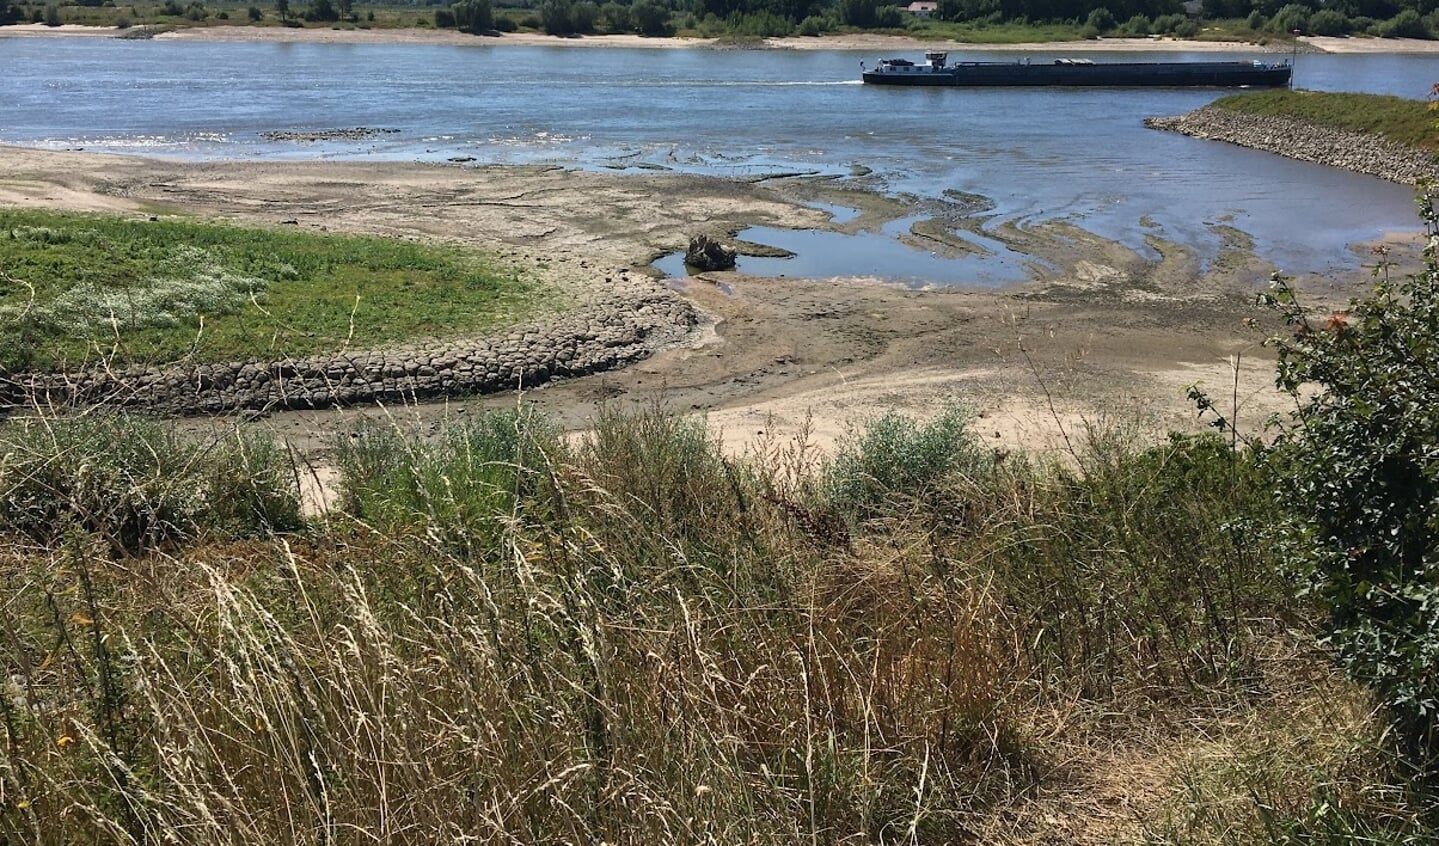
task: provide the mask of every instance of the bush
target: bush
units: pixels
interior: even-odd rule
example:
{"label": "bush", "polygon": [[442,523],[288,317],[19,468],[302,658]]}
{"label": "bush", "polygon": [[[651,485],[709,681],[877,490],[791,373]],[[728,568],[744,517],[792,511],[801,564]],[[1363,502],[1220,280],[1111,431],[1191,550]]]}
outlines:
{"label": "bush", "polygon": [[570,20],[574,31],[580,33],[594,33],[600,13],[597,4],[588,0],[579,0],[571,6]]}
{"label": "bush", "polygon": [[615,33],[630,32],[633,28],[631,23],[629,6],[611,0],[603,5],[600,9],[601,16],[605,23],[605,28],[608,32]]}
{"label": "bush", "polygon": [[1118,28],[1119,33],[1126,36],[1137,37],[1143,37],[1149,35],[1151,23],[1149,17],[1141,13],[1133,16]]}
{"label": "bush", "polygon": [[434,10],[434,23],[435,27],[444,29],[456,27],[456,19],[454,11],[450,8],[439,7]]}
{"label": "bush", "polygon": [[1262,12],[1256,10],[1251,12],[1246,20],[1246,26],[1250,29],[1256,31],[1260,31],[1266,28],[1267,19]]}
{"label": "bush", "polygon": [[[1434,359],[1439,329],[1439,254],[1430,246],[1424,271],[1396,282],[1384,278],[1367,299],[1352,301],[1348,312],[1317,316],[1301,306],[1289,284],[1279,278],[1267,302],[1283,316],[1293,334],[1273,340],[1278,352],[1278,382],[1298,403],[1292,427],[1275,447],[1290,471],[1280,498],[1296,517],[1292,554],[1307,579],[1307,591],[1328,613],[1327,640],[1351,677],[1377,690],[1414,760],[1435,778],[1439,743],[1439,493],[1439,375]],[[1432,237],[1439,217],[1426,202],[1424,213]]]}
{"label": "bush", "polygon": [[1154,20],[1152,29],[1153,33],[1174,34],[1178,28],[1187,22],[1187,18],[1181,14],[1169,14],[1156,17]]}
{"label": "bush", "polygon": [[1115,18],[1107,7],[1099,7],[1092,10],[1086,20],[1085,27],[1103,33],[1112,30],[1116,25]]}
{"label": "bush", "polygon": [[1198,22],[1192,19],[1185,19],[1174,27],[1173,33],[1176,37],[1183,38],[1192,38],[1198,35],[1200,30]]}
{"label": "bush", "polygon": [[[494,27],[494,17],[490,0],[461,0],[451,6],[453,22],[461,31],[472,34],[480,34],[491,31]],[[434,20],[437,27],[443,26],[438,11]]]}
{"label": "bush", "polygon": [[1351,22],[1343,13],[1332,9],[1321,9],[1310,17],[1310,28],[1313,34],[1323,36],[1340,36],[1348,34],[1352,29]]}
{"label": "bush", "polygon": [[1307,6],[1291,3],[1280,8],[1273,16],[1268,23],[1267,30],[1275,33],[1310,32],[1310,10]]}
{"label": "bush", "polygon": [[640,34],[648,36],[661,37],[673,34],[673,29],[670,23],[670,13],[667,8],[655,0],[638,0],[630,6],[630,16],[635,28]]}
{"label": "bush", "polygon": [[498,32],[515,32],[518,28],[518,24],[511,18],[504,16],[498,16],[495,21],[495,27]]}
{"label": "bush", "polygon": [[1427,39],[1432,35],[1418,12],[1413,9],[1405,9],[1386,22],[1379,26],[1379,36],[1386,38],[1406,38]]}
{"label": "bush", "polygon": [[926,497],[944,477],[957,470],[972,470],[982,464],[981,451],[967,429],[968,415],[957,407],[950,407],[929,423],[921,424],[911,418],[891,412],[850,431],[838,445],[833,459],[826,467],[822,485],[827,503],[837,511],[860,519],[886,513],[908,497]]}
{"label": "bush", "polygon": [[826,16],[810,15],[802,20],[798,26],[796,31],[798,35],[808,37],[817,37],[835,29],[835,23]]}
{"label": "bush", "polygon": [[62,25],[63,21],[58,4],[54,3],[49,3],[44,7],[42,20],[45,25],[51,27],[57,27]]}
{"label": "bush", "polygon": [[264,16],[263,11],[259,6],[248,6],[247,13],[248,20],[252,22],[258,22],[262,20]]}

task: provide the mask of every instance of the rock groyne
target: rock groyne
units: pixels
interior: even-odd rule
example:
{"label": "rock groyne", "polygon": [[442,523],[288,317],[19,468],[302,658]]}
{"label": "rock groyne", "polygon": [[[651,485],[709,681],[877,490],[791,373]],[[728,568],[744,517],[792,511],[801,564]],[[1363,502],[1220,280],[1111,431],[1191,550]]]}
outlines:
{"label": "rock groyne", "polygon": [[1322,126],[1291,117],[1253,114],[1208,106],[1179,116],[1146,118],[1145,125],[1151,128],[1177,132],[1194,137],[1223,141],[1296,159],[1367,174],[1398,183],[1412,185],[1422,180],[1439,178],[1439,167],[1431,153],[1368,134]]}
{"label": "rock groyne", "polygon": [[418,343],[380,351],[339,353],[300,359],[121,368],[90,367],[73,372],[0,374],[0,417],[26,409],[103,404],[180,415],[311,409],[378,402],[396,402],[535,387],[556,378],[591,374],[632,364],[682,340],[699,324],[700,316],[687,300],[654,281],[622,272],[606,278],[605,290],[585,299],[576,310],[484,337]]}

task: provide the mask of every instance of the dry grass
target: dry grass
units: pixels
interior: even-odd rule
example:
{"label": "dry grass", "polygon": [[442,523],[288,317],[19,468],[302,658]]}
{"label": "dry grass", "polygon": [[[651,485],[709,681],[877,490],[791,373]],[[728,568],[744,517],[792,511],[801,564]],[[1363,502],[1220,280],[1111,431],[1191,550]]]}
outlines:
{"label": "dry grass", "polygon": [[[491,417],[428,442],[399,431],[359,437],[343,465],[346,512],[296,532],[244,539],[216,524],[130,548],[82,528],[10,543],[0,552],[1,650],[8,677],[0,706],[0,841],[20,843],[838,843],[1101,842],[1142,836],[1141,821],[1163,811],[1175,836],[1220,829],[1228,800],[1202,785],[1229,765],[1194,740],[1207,731],[1248,752],[1280,702],[1264,680],[1273,627],[1242,623],[1274,595],[1242,546],[1189,555],[1207,524],[1249,496],[1216,452],[1180,443],[1154,454],[1094,453],[1085,471],[970,461],[929,476],[924,496],[866,488],[875,506],[857,516],[825,499],[835,478],[803,444],[775,445],[745,460],[727,459],[701,423],[654,410],[634,417],[604,416],[591,436],[571,444],[527,413]],[[1275,762],[1296,760],[1329,772],[1331,757],[1309,758],[1298,738],[1333,726],[1299,721]],[[1219,474],[1230,484],[1179,509],[1160,510],[1173,489]],[[1252,599],[1204,604],[1201,587],[1223,577]],[[1385,783],[1341,754],[1338,772],[1360,787]],[[1187,579],[1136,578],[1135,570],[1189,568]],[[1286,779],[1290,809],[1320,785]],[[886,449],[924,433],[890,426]],[[1103,615],[1080,613],[1093,596],[1109,608]],[[1072,576],[1034,593],[1060,567]]]}

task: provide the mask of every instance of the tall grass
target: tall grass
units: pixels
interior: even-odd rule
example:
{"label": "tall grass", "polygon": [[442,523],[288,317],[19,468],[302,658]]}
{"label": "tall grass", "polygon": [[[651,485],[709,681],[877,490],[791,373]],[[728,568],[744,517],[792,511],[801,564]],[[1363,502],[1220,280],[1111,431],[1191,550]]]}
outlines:
{"label": "tall grass", "polygon": [[197,536],[205,528],[246,535],[295,528],[299,525],[298,482],[288,455],[269,440],[241,430],[220,440],[200,441],[184,440],[172,429],[142,418],[100,414],[86,416],[20,419],[0,426],[0,531],[19,533],[45,544],[54,544],[73,529],[102,539],[118,550],[136,553],[176,538]]}
{"label": "tall grass", "polygon": [[[601,413],[591,432],[568,440],[527,410],[484,416],[427,439],[402,429],[363,428],[338,444],[343,510],[297,534],[226,523],[218,513],[191,511],[166,541],[117,550],[109,522],[74,519],[57,535],[7,523],[26,543],[0,546],[0,651],[8,676],[0,708],[0,841],[30,843],[687,842],[948,843],[976,839],[1051,775],[1027,708],[1086,699],[1113,713],[1143,703],[1256,696],[1259,636],[1289,601],[1237,526],[1263,513],[1244,465],[1215,440],[1182,440],[1140,452],[1098,440],[1078,467],[967,461],[979,451],[957,428],[896,418],[850,442],[852,464],[806,460],[806,449],[728,457],[702,422],[652,409],[633,415]],[[910,466],[931,490],[857,521],[831,496],[847,467],[872,478],[880,444],[923,442],[936,425],[954,437]],[[1,465],[6,486],[77,453],[50,422],[2,429],[9,443],[54,444],[50,458]],[[92,435],[92,462],[132,466],[98,447],[123,440]],[[160,507],[171,487],[137,485],[133,497]],[[185,454],[185,441],[158,427],[171,454]]]}

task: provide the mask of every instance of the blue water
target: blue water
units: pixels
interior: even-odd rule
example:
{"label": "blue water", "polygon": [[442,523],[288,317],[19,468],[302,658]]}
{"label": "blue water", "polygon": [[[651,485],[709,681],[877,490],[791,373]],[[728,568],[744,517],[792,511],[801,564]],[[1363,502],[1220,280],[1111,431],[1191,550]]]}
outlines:
{"label": "blue water", "polygon": [[[867,167],[882,190],[922,200],[956,190],[993,199],[993,223],[1064,219],[1143,250],[1144,218],[1157,225],[1158,234],[1213,256],[1220,244],[1210,225],[1223,222],[1252,234],[1260,252],[1290,271],[1321,271],[1358,265],[1350,246],[1391,231],[1417,229],[1409,188],[1245,149],[1143,129],[1143,117],[1181,113],[1223,94],[1213,90],[893,89],[858,85],[859,62],[879,56],[843,51],[736,51],[502,46],[478,37],[474,46],[219,43],[48,37],[0,39],[0,143],[204,158],[312,158],[429,161],[471,156],[481,163],[539,163],[618,171],[660,168],[743,177],[798,170],[843,177]],[[1439,57],[1322,54],[1298,57],[1296,83],[1310,89],[1380,92],[1422,98],[1439,76]],[[361,126],[400,130],[359,142],[269,142],[260,133],[277,130],[326,130]],[[1166,53],[1125,58],[1210,59],[1216,56]]]}

